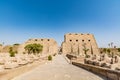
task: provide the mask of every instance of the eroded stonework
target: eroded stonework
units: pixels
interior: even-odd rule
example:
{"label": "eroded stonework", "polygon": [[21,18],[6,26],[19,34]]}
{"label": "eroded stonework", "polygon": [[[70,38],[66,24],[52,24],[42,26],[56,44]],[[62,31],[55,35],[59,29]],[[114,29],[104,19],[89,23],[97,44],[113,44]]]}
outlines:
{"label": "eroded stonework", "polygon": [[18,51],[18,53],[22,53],[26,51],[25,50],[24,48],[27,44],[31,44],[35,43],[43,45],[43,49],[42,53],[45,54],[53,54],[58,53],[58,47],[57,42],[53,39],[29,39],[29,40],[19,46]]}
{"label": "eroded stonework", "polygon": [[99,50],[95,39],[93,34],[81,34],[73,33],[69,33],[65,35],[64,38],[64,42],[62,44],[62,53],[69,54],[69,53],[76,54],[84,54],[84,49],[83,51],[84,48],[89,49],[87,53],[89,54],[93,53],[91,54],[98,54],[99,52]]}

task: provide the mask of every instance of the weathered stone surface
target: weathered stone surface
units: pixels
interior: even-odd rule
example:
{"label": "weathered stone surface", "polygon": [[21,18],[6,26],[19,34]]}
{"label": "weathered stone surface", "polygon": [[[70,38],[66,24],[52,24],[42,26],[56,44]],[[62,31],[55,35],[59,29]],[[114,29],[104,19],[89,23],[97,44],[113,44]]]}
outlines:
{"label": "weathered stone surface", "polygon": [[120,72],[113,70],[112,70],[105,68],[100,67],[87,64],[85,64],[77,62],[73,61],[75,62],[71,62],[75,65],[81,67],[92,72],[105,76],[107,79],[108,80],[120,80]]}
{"label": "weathered stone surface", "polygon": [[53,54],[58,53],[58,47],[57,42],[53,39],[29,39],[29,40],[19,46],[18,51],[18,53],[22,53],[26,51],[25,50],[24,48],[27,44],[31,44],[35,43],[43,45],[43,49],[42,53],[45,54]]}
{"label": "weathered stone surface", "polygon": [[94,54],[98,54],[99,52],[97,44],[95,39],[93,35],[91,34],[78,34],[68,33],[70,34],[66,34],[64,37],[64,42],[62,44],[62,52],[66,54],[72,53],[75,54],[84,55],[84,50],[83,52],[84,46],[83,46],[85,43],[86,48],[89,49],[87,53],[89,54],[93,53]]}

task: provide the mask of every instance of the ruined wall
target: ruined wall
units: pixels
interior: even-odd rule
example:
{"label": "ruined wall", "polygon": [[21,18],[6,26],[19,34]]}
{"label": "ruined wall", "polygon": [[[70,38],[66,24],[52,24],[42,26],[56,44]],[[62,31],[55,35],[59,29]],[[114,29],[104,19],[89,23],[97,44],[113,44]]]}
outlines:
{"label": "ruined wall", "polygon": [[7,45],[5,46],[0,46],[0,52],[3,53],[9,53],[10,47],[12,47],[14,52],[18,51],[18,49],[19,45]]}
{"label": "ruined wall", "polygon": [[98,47],[96,41],[94,37],[94,35],[90,34],[79,34],[73,33],[69,33],[65,35],[64,38],[64,42],[62,44],[62,52],[67,54],[71,53],[75,54],[73,53],[78,54],[84,54],[84,49],[83,51],[85,45],[86,49],[89,49],[87,53],[90,54],[90,53],[97,54],[99,53]]}
{"label": "ruined wall", "polygon": [[24,48],[27,44],[31,44],[35,43],[43,45],[43,49],[42,53],[45,54],[51,54],[58,53],[58,47],[57,42],[53,39],[29,39],[29,40],[19,46],[18,51],[18,53],[22,53],[26,51],[25,50]]}
{"label": "ruined wall", "polygon": [[85,69],[92,72],[103,76],[107,78],[107,80],[120,80],[120,72],[115,70],[112,70],[105,68],[100,67],[87,64],[80,63],[75,61],[73,61],[72,64]]}
{"label": "ruined wall", "polygon": [[10,45],[6,45],[5,47],[4,45],[1,51],[1,53],[8,53],[9,52],[9,48],[13,46]]}

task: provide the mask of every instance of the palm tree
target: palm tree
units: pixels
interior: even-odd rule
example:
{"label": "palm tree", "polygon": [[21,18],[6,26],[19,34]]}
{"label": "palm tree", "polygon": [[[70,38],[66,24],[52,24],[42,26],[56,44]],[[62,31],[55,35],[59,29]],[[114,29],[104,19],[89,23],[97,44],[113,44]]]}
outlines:
{"label": "palm tree", "polygon": [[85,48],[84,49],[83,48],[84,54],[88,54],[86,53],[90,50]]}
{"label": "palm tree", "polygon": [[86,44],[85,42],[82,46],[85,48],[83,49],[86,59],[88,57],[87,52],[90,50],[86,48]]}
{"label": "palm tree", "polygon": [[109,43],[111,44],[111,48],[113,48],[113,42]]}
{"label": "palm tree", "polygon": [[110,42],[108,45],[110,49]]}

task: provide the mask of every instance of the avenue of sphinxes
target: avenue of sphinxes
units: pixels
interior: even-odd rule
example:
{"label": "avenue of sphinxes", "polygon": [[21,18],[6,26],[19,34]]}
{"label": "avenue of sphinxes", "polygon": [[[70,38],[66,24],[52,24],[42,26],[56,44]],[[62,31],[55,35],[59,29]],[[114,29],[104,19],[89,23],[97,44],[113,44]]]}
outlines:
{"label": "avenue of sphinxes", "polygon": [[84,50],[84,48],[89,50],[88,51],[87,53],[90,54],[90,53],[97,54],[99,53],[99,50],[95,39],[93,34],[84,34],[80,33],[82,34],[72,33],[67,33],[69,34],[65,34],[64,38],[64,42],[62,44],[62,53],[68,54],[66,53],[70,54],[68,53],[79,54],[84,54],[83,48]]}
{"label": "avenue of sphinxes", "polygon": [[18,53],[22,53],[26,51],[25,50],[24,48],[27,44],[31,44],[35,43],[43,45],[43,49],[42,53],[45,54],[49,54],[47,55],[58,53],[58,47],[57,42],[53,39],[48,39],[44,38],[46,39],[30,39],[24,43],[22,45],[21,43],[18,49]]}

